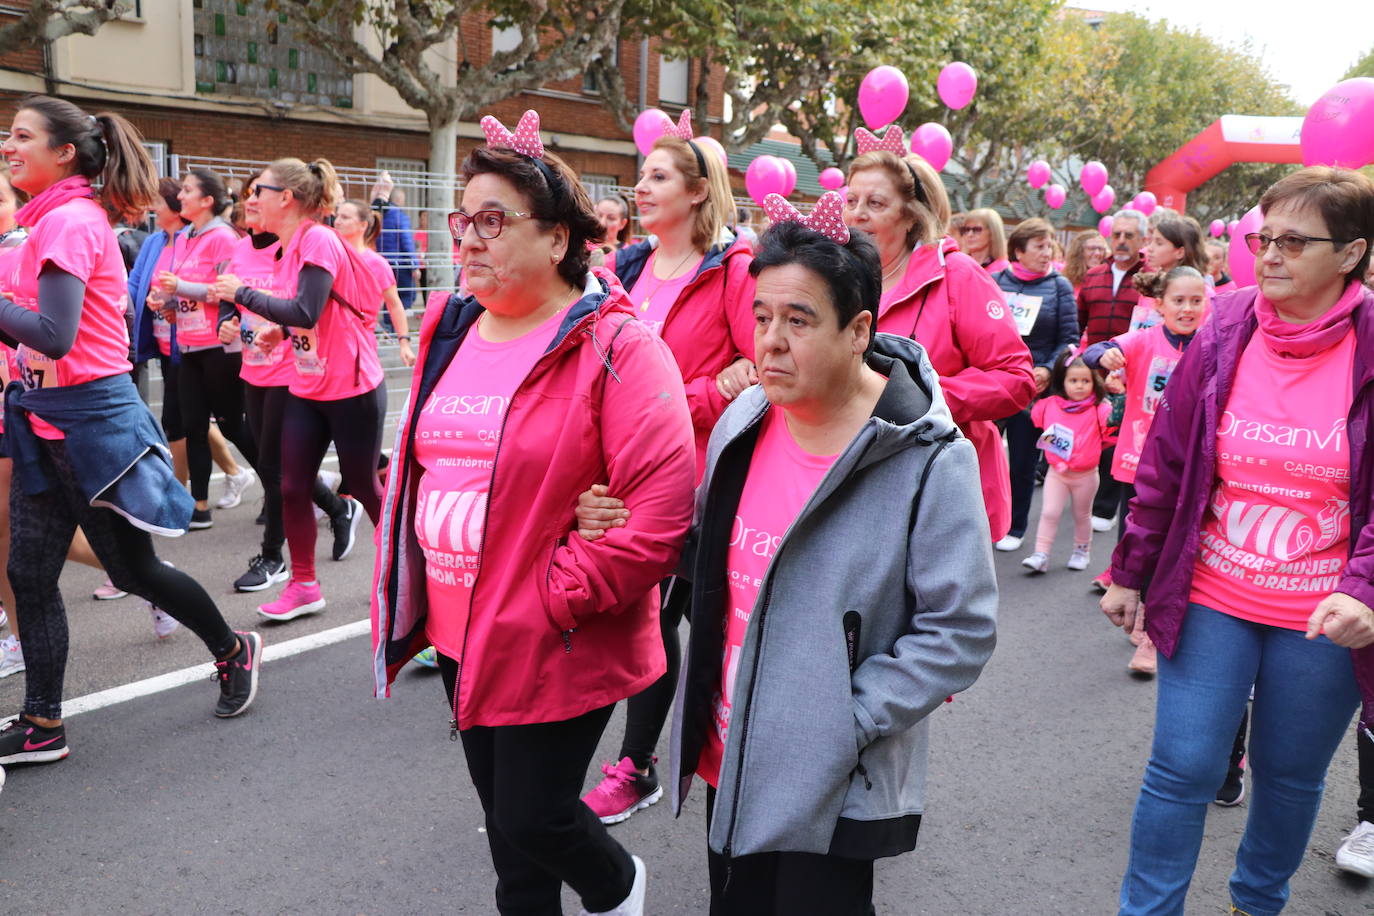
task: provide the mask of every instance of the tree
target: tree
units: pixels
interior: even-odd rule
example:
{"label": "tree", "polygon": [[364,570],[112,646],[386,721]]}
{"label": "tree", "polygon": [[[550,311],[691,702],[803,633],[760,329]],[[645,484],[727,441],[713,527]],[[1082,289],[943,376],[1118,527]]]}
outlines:
{"label": "tree", "polygon": [[1342,80],[1360,77],[1369,77],[1374,78],[1374,46],[1370,46],[1372,47],[1343,75]]}
{"label": "tree", "polygon": [[129,12],[133,8],[129,0],[30,0],[26,7],[12,8],[18,17],[0,27],[0,54],[50,42],[62,37],[77,33],[93,36],[102,25]]}

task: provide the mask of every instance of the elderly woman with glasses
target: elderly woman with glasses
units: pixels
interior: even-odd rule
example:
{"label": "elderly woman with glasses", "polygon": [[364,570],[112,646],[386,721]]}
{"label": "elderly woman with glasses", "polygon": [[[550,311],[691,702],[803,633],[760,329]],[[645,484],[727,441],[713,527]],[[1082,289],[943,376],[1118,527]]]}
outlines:
{"label": "elderly woman with glasses", "polygon": [[1374,293],[1361,286],[1374,238],[1374,183],[1356,171],[1316,166],[1296,172],[1270,187],[1261,200],[1262,228],[1245,239],[1256,258],[1257,285],[1224,296],[1172,374],[1139,466],[1124,536],[1115,553],[1103,610],[1113,622],[1130,629],[1140,608],[1140,589],[1148,583],[1147,630],[1159,650],[1156,731],[1133,821],[1130,857],[1120,896],[1121,914],[1181,914],[1203,837],[1205,814],[1227,769],[1229,752],[1253,685],[1250,815],[1229,886],[1233,911],[1259,916],[1279,913],[1288,899],[1288,880],[1301,862],[1320,803],[1325,772],[1352,715],[1363,701],[1364,724],[1374,717],[1374,452],[1367,437],[1374,424]]}
{"label": "elderly woman with glasses", "polygon": [[958,229],[958,242],[961,251],[979,263],[990,276],[1010,267],[1005,227],[1000,215],[993,208],[978,208],[964,214]]}
{"label": "elderly woman with glasses", "polygon": [[[680,373],[666,345],[634,313],[621,287],[588,272],[588,242],[602,232],[590,201],[574,172],[538,142],[537,114],[528,112],[512,137],[493,117],[482,119],[489,145],[473,150],[464,163],[462,208],[450,217],[468,291],[425,313],[408,415],[402,418],[381,514],[373,612],[376,688],[385,691],[405,662],[429,645],[436,649],[448,708],[442,721],[461,744],[481,803],[497,882],[496,909],[503,914],[559,913],[561,885],[570,885],[589,913],[642,914],[646,872],[579,799],[587,769],[615,703],[655,682],[665,671],[656,586],[673,569],[690,523],[696,460],[692,425]],[[592,543],[573,534],[577,496],[595,483],[606,483],[635,511],[631,520]]]}

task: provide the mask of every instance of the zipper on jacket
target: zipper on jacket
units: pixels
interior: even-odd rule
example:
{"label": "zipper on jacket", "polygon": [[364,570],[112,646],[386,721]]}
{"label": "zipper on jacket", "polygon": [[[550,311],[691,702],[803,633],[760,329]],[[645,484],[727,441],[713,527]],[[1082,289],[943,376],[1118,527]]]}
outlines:
{"label": "zipper on jacket", "polygon": [[[740,725],[736,780],[731,805],[730,824],[724,849],[724,854],[728,860],[732,858],[733,839],[737,825],[737,817],[741,791],[745,746],[752,707],[752,700],[761,658],[763,643],[763,629],[766,622],[766,616],[771,600],[771,583],[759,611],[759,625],[758,648],[751,663],[750,682],[750,694],[746,699],[743,710],[743,715]],[[781,548],[773,558],[772,564],[776,564]]]}
{"label": "zipper on jacket", "polygon": [[[571,635],[575,630],[575,628],[571,628],[566,630],[562,630],[560,634],[562,639],[565,654],[570,654],[572,650]],[[551,575],[554,556],[556,549],[555,544],[555,551],[551,553],[546,569],[546,591],[550,591]]]}
{"label": "zipper on jacket", "polygon": [[455,675],[455,686],[452,701],[452,706],[453,716],[450,723],[450,741],[454,742],[459,740],[458,716],[458,684],[461,676],[462,664],[461,660],[457,662],[457,667]]}

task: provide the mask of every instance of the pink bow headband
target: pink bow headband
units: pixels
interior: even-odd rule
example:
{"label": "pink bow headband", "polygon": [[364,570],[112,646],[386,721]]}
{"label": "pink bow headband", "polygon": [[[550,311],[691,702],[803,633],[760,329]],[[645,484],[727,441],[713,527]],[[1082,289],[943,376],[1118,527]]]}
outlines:
{"label": "pink bow headband", "polygon": [[807,228],[820,233],[843,246],[850,241],[850,231],[843,219],[843,198],[836,191],[828,191],[821,196],[809,215],[803,216],[795,207],[779,194],[769,193],[761,204],[763,209],[773,223],[796,222]]}
{"label": "pink bow headband", "polygon": [[552,193],[564,184],[553,168],[544,161],[544,147],[539,136],[540,118],[535,110],[527,110],[521,117],[513,133],[506,128],[495,117],[488,115],[483,117],[480,122],[489,149],[509,149],[530,159],[543,175]]}
{"label": "pink bow headband", "polygon": [[701,149],[693,140],[692,116],[690,109],[683,109],[679,117],[678,123],[674,125],[671,119],[665,114],[662,120],[662,136],[670,136],[683,140],[691,148],[699,168],[702,177],[708,177],[706,161]]}
{"label": "pink bow headband", "polygon": [[905,134],[898,125],[893,124],[888,127],[881,138],[862,127],[857,128],[854,135],[857,154],[862,155],[873,150],[887,150],[902,158],[907,152]]}

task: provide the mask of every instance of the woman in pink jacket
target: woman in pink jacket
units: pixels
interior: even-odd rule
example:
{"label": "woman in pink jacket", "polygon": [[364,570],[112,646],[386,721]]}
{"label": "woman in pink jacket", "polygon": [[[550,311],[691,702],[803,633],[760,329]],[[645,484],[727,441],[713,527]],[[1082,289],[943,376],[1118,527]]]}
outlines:
{"label": "woman in pink jacket", "polygon": [[[645,866],[623,849],[579,798],[583,780],[614,703],[646,688],[665,672],[656,586],[673,569],[690,523],[695,467],[692,427],[680,375],[669,350],[635,314],[614,278],[587,273],[587,244],[601,229],[576,175],[538,142],[537,115],[530,111],[512,136],[491,117],[482,119],[488,142],[465,160],[462,208],[449,216],[469,292],[425,313],[409,411],[401,424],[382,510],[373,610],[375,675],[381,691],[420,649],[435,646],[449,706],[445,721],[462,748],[484,810],[501,914],[557,912],[563,882],[580,895],[586,913],[642,914]],[[635,510],[634,520],[592,543],[573,534],[578,494],[604,481]]]}
{"label": "woman in pink jacket", "polygon": [[901,157],[887,149],[874,149],[860,155],[849,168],[845,223],[873,234],[880,250],[883,273],[883,289],[877,330],[912,338],[924,345],[941,379],[941,387],[956,423],[974,445],[979,456],[981,483],[994,542],[1007,534],[1010,523],[1010,486],[1006,453],[995,421],[1028,407],[1036,391],[1031,358],[999,289],[984,269],[944,235],[951,209],[939,174],[915,153]]}

